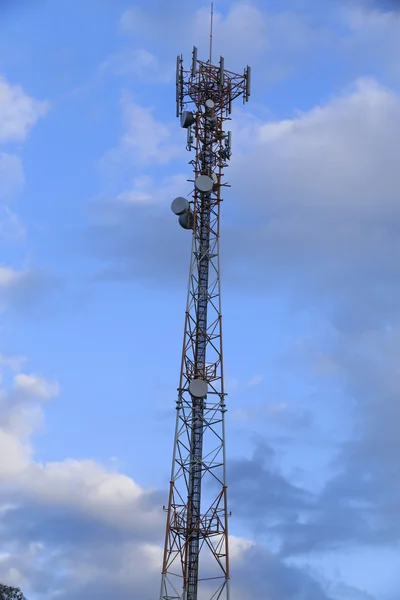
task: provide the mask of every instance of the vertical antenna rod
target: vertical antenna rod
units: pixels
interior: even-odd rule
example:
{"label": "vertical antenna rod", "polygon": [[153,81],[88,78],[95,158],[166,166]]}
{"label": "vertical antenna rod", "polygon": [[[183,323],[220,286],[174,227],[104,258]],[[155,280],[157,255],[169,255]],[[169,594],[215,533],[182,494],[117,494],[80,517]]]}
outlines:
{"label": "vertical antenna rod", "polygon": [[224,125],[229,120],[232,101],[239,97],[246,101],[249,95],[249,68],[241,75],[225,70],[223,56],[218,66],[212,64],[212,25],[211,21],[210,46],[210,61],[204,62],[197,58],[197,48],[193,49],[191,69],[184,69],[182,56],[178,56],[176,81],[177,97],[177,113],[180,117],[182,127],[187,130],[187,150],[195,150],[196,156],[189,162],[193,167],[192,190],[190,198],[179,196],[172,203],[172,210],[183,228],[192,231],[192,245],[180,376],[176,406],[176,423],[167,516],[160,596],[160,600],[229,600],[229,559],[225,435],[226,394],[224,390],[219,244],[220,238],[220,211],[224,186],[224,170],[228,165],[231,154],[231,134],[224,131]]}
{"label": "vertical antenna rod", "polygon": [[210,28],[210,56],[209,60],[210,66],[212,63],[212,51],[213,33],[213,18],[214,10],[213,12],[214,4],[215,3],[211,2],[211,9]]}

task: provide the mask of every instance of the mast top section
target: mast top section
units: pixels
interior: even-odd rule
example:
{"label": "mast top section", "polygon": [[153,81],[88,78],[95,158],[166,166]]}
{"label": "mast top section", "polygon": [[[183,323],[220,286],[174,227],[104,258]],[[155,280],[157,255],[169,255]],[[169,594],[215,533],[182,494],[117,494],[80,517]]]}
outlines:
{"label": "mast top section", "polygon": [[208,100],[214,103],[216,113],[227,117],[231,112],[232,101],[241,96],[244,103],[248,101],[251,93],[251,66],[245,66],[243,74],[239,74],[225,69],[224,59],[221,55],[218,66],[211,63],[212,49],[212,28],[211,26],[210,41],[210,58],[207,62],[199,60],[197,47],[193,46],[191,69],[185,69],[183,63],[183,55],[178,55],[176,65],[176,116],[180,117],[185,110],[194,106],[196,111],[205,106]]}

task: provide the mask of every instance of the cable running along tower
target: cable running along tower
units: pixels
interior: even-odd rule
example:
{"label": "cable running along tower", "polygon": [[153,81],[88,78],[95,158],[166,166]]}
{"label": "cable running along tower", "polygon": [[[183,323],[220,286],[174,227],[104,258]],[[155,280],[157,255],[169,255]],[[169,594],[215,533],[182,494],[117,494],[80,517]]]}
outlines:
{"label": "cable running along tower", "polygon": [[176,425],[167,517],[160,600],[229,600],[229,569],[225,437],[225,414],[226,410],[223,374],[219,252],[221,195],[224,188],[224,172],[231,155],[231,134],[223,129],[230,117],[233,100],[241,96],[246,103],[250,95],[250,66],[241,75],[225,70],[223,56],[216,67],[211,61],[212,35],[210,35],[210,60],[204,62],[197,59],[197,48],[193,47],[192,64],[189,70],[184,69],[182,56],[177,56],[176,89],[177,112],[182,128],[187,130],[187,151],[195,151],[195,156],[190,162],[193,168],[192,191],[190,198],[179,197],[174,200],[171,207],[183,228],[192,231],[192,246],[180,377],[176,407]]}

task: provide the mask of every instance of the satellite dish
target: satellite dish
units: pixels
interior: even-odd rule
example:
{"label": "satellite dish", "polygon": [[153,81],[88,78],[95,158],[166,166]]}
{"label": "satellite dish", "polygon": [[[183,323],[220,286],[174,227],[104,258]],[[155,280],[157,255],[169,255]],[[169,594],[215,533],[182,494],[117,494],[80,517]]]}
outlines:
{"label": "satellite dish", "polygon": [[212,173],[211,177],[214,183],[214,184],[218,183],[218,177],[216,173]]}
{"label": "satellite dish", "polygon": [[189,205],[189,203],[187,199],[183,197],[178,197],[173,200],[173,201],[171,205],[171,209],[174,214],[178,216],[183,214],[188,211]]}
{"label": "satellite dish", "polygon": [[211,99],[207,99],[205,103],[205,105],[208,110],[212,110],[215,106],[215,104],[213,100]]}
{"label": "satellite dish", "polygon": [[193,229],[193,215],[189,211],[185,211],[185,212],[179,215],[178,220],[179,224],[185,229],[190,230],[188,229]]}
{"label": "satellite dish", "polygon": [[207,388],[208,386],[206,381],[202,379],[197,378],[197,379],[192,380],[189,385],[189,390],[190,394],[196,398],[204,398],[207,394]]}
{"label": "satellite dish", "polygon": [[188,128],[195,122],[195,118],[193,113],[189,111],[183,111],[181,117],[181,127],[184,128]]}
{"label": "satellite dish", "polygon": [[212,191],[214,184],[212,178],[206,175],[201,175],[199,176],[198,176],[195,182],[195,186],[197,190],[201,193],[209,193]]}

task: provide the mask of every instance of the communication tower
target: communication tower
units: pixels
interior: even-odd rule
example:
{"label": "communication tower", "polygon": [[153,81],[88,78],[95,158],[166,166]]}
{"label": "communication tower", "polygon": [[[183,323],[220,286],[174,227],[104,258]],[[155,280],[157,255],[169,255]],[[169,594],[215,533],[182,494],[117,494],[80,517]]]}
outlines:
{"label": "communication tower", "polygon": [[181,367],[176,410],[176,423],[168,507],[164,507],[167,513],[167,517],[160,600],[229,600],[229,561],[225,437],[225,414],[226,410],[223,371],[219,241],[222,192],[227,185],[224,181],[224,172],[231,155],[231,133],[224,128],[230,118],[233,100],[241,96],[246,103],[250,95],[250,67],[246,67],[242,75],[224,69],[224,58],[220,56],[219,65],[212,65],[212,30],[211,26],[210,45],[210,59],[206,62],[197,59],[197,47],[193,48],[191,69],[184,69],[182,55],[177,56],[176,75],[176,114],[187,133],[187,150],[196,152],[190,163],[193,169],[192,190],[188,196],[175,198],[171,207],[183,228],[192,231],[192,246]]}

